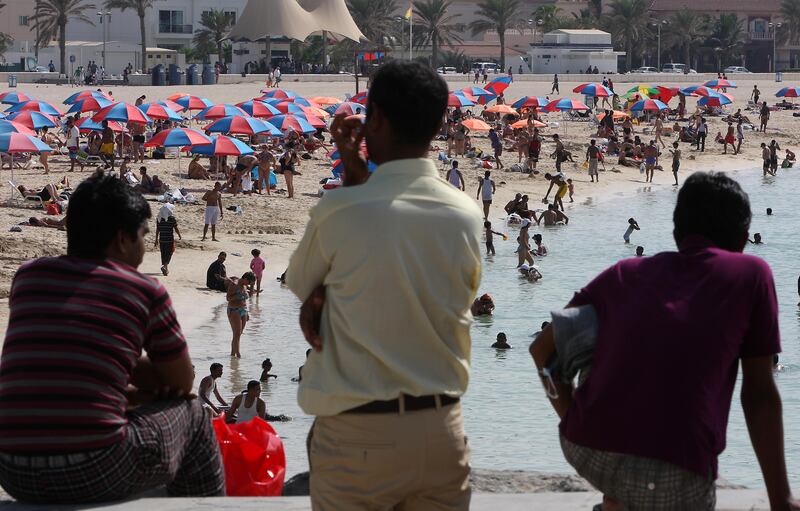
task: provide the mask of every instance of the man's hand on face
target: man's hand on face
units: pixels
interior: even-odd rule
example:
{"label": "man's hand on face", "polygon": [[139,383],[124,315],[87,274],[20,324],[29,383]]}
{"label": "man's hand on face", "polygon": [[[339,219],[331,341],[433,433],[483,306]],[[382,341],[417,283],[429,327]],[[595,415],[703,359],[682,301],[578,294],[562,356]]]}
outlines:
{"label": "man's hand on face", "polygon": [[320,335],[320,328],[322,311],[325,301],[325,287],[321,285],[312,291],[312,292],[301,306],[299,320],[302,332],[307,341],[315,351],[322,351],[322,339]]}
{"label": "man's hand on face", "polygon": [[360,151],[365,132],[363,123],[360,117],[354,116],[347,117],[342,113],[335,117],[330,129],[331,134],[335,142],[345,168],[344,179],[344,185],[349,186],[361,184],[367,180],[369,176],[367,165]]}

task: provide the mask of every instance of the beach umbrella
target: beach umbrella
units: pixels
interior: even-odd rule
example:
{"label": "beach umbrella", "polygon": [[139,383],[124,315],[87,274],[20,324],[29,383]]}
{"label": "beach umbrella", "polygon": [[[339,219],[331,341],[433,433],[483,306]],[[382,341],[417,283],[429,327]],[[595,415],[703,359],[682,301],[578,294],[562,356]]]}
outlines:
{"label": "beach umbrella", "polygon": [[67,110],[66,114],[78,113],[93,112],[98,111],[114,103],[113,101],[101,98],[86,97],[88,98],[81,99],[71,104],[69,109]]}
{"label": "beach umbrella", "polygon": [[211,144],[195,146],[188,149],[194,154],[213,156],[239,156],[251,154],[255,152],[252,148],[245,143],[235,138],[221,135],[211,137]]}
{"label": "beach umbrella", "polygon": [[[612,114],[612,119],[615,120],[624,119],[630,117],[630,116],[627,112],[614,110]],[[605,117],[606,113],[605,112],[601,112],[601,113],[597,115],[597,120],[601,120]]]}
{"label": "beach umbrella", "polygon": [[268,133],[277,136],[281,135],[280,130],[270,123],[253,117],[235,116],[229,116],[216,120],[204,128],[205,131],[219,133],[230,133],[247,135],[251,135],[259,133]]}
{"label": "beach umbrella", "polygon": [[327,106],[332,105],[336,105],[340,104],[344,102],[344,100],[333,97],[318,96],[314,97],[311,97],[310,100],[319,105],[325,105]]}
{"label": "beach umbrella", "polygon": [[365,105],[367,104],[368,91],[362,91],[349,98],[349,101]]}
{"label": "beach umbrella", "polygon": [[800,97],[800,87],[793,86],[789,86],[781,89],[776,93],[776,97],[790,97],[794,98],[796,97]]}
{"label": "beach umbrella", "polygon": [[218,104],[206,108],[196,115],[195,114],[194,119],[205,120],[209,120],[218,119],[231,116],[248,116],[247,112],[237,106],[229,104]]}
{"label": "beach umbrella", "polygon": [[709,88],[738,88],[735,82],[724,79],[715,79],[705,82],[703,85]]}
{"label": "beach umbrella", "polygon": [[668,109],[668,106],[662,102],[658,100],[650,99],[644,99],[637,102],[631,106],[630,111],[659,111],[663,110]]}
{"label": "beach umbrella", "polygon": [[9,116],[8,119],[24,126],[28,128],[36,130],[45,127],[52,128],[57,126],[58,124],[57,120],[51,116],[37,111],[20,111]]}
{"label": "beach umbrella", "polygon": [[657,92],[659,93],[651,96],[652,99],[657,99],[661,101],[666,104],[675,96],[679,94],[680,88],[676,87],[656,86]]}
{"label": "beach umbrella", "polygon": [[[87,117],[88,118],[82,118],[75,122],[75,126],[79,128],[79,130],[83,132],[94,131],[102,131],[103,129],[102,123]],[[115,133],[124,133],[128,131],[122,124],[116,121],[108,121],[109,128]]]}
{"label": "beach umbrella", "polygon": [[146,143],[144,147],[155,147],[159,146],[168,147],[180,147],[212,144],[211,138],[197,130],[186,128],[173,128],[171,129],[162,131],[153,136],[151,140]]}
{"label": "beach umbrella", "polygon": [[496,96],[498,96],[506,90],[512,82],[512,78],[508,76],[501,76],[493,79],[483,88]]}
{"label": "beach umbrella", "polygon": [[447,104],[448,108],[461,107],[465,107],[474,106],[476,103],[462,94],[458,94],[450,93],[448,96],[448,102]]}
{"label": "beach umbrella", "polygon": [[280,111],[280,114],[301,114],[305,113],[302,106],[288,101],[282,101],[276,104],[272,104],[273,107]]}
{"label": "beach umbrella", "polygon": [[605,86],[600,83],[592,82],[590,83],[581,84],[574,89],[573,88],[573,92],[581,94],[585,96],[598,97],[611,97],[615,94],[612,90]]}
{"label": "beach umbrella", "polygon": [[29,153],[50,152],[54,150],[51,147],[38,138],[27,134],[14,132],[0,134],[0,152],[11,153]]}
{"label": "beach umbrella", "polygon": [[283,113],[272,105],[262,101],[256,100],[251,100],[239,103],[236,105],[249,115],[255,117],[267,118]]}
{"label": "beach umbrella", "polygon": [[591,109],[580,101],[569,98],[563,98],[554,100],[547,104],[544,108],[544,110],[549,112],[560,111],[571,111],[575,110],[582,111],[587,111]]}
{"label": "beach umbrella", "polygon": [[472,99],[479,99],[483,97],[493,99],[497,96],[494,93],[485,89],[472,86],[474,87],[466,87],[460,91]]}
{"label": "beach umbrella", "polygon": [[8,92],[0,93],[0,103],[4,104],[8,104],[12,105],[29,101],[31,101],[33,98],[23,93],[14,91],[10,91]]}
{"label": "beach umbrella", "polygon": [[58,109],[51,104],[43,101],[33,100],[28,101],[15,104],[6,110],[7,113],[10,113],[22,111],[34,111],[44,113],[55,117],[59,117],[63,114]]}
{"label": "beach umbrella", "polygon": [[489,131],[491,127],[485,122],[479,119],[475,118],[464,120],[461,124],[467,128],[474,131]]}
{"label": "beach umbrella", "polygon": [[203,110],[213,105],[212,102],[205,98],[184,93],[179,93],[168,97],[168,100],[172,101],[181,106],[185,110]]}
{"label": "beach umbrella", "polygon": [[299,113],[297,114],[290,114],[306,120],[313,128],[318,129],[322,128],[323,129],[327,127],[326,122],[318,117],[307,113]]}
{"label": "beach umbrella", "polygon": [[33,130],[26,126],[22,124],[13,121],[7,120],[0,120],[0,133],[21,133],[33,136],[36,136],[36,134]]}
{"label": "beach umbrella", "polygon": [[138,106],[138,107],[148,118],[155,119],[166,120],[179,122],[184,119],[173,109],[161,103],[149,103]]}
{"label": "beach umbrella", "polygon": [[260,91],[266,98],[273,98],[280,99],[284,100],[289,98],[293,98],[297,96],[297,94],[291,91],[283,89],[277,88],[273,88],[269,89],[264,89]]}
{"label": "beach umbrella", "polygon": [[695,85],[679,89],[679,94],[686,96],[707,96],[713,91],[705,86],[699,85]]}
{"label": "beach umbrella", "polygon": [[333,115],[337,115],[342,114],[349,116],[359,114],[366,114],[366,107],[360,104],[351,102],[346,102],[337,106],[333,106],[329,108],[333,110]]}
{"label": "beach umbrella", "polygon": [[123,122],[128,123],[147,124],[151,123],[150,118],[136,106],[126,103],[116,103],[102,109],[91,118],[98,122],[105,120]]}
{"label": "beach umbrella", "polygon": [[512,107],[508,105],[503,104],[499,105],[494,105],[485,109],[487,112],[503,114],[519,115],[519,113]]}
{"label": "beach umbrella", "polygon": [[310,124],[306,118],[300,115],[285,114],[283,115],[276,116],[270,119],[270,123],[276,127],[281,131],[284,132],[292,130],[298,133],[311,133],[316,132],[316,129]]}
{"label": "beach umbrella", "polygon": [[513,103],[512,106],[517,109],[530,108],[541,108],[545,106],[550,103],[550,100],[545,97],[524,96]]}
{"label": "beach umbrella", "polygon": [[698,102],[698,106],[708,106],[717,107],[729,104],[733,102],[733,97],[729,94],[718,92],[713,92],[709,96],[701,98]]}
{"label": "beach umbrella", "polygon": [[312,116],[317,117],[321,119],[326,119],[332,115],[324,109],[319,107],[309,106],[302,106],[303,112],[308,116]]}
{"label": "beach umbrella", "polygon": [[63,101],[63,104],[70,105],[75,103],[79,101],[91,98],[96,99],[103,99],[109,101],[114,102],[114,99],[110,97],[101,91],[93,90],[84,90],[73,94]]}
{"label": "beach umbrella", "polygon": [[301,106],[312,107],[319,107],[320,105],[304,97],[297,96],[292,98],[286,98],[285,101],[291,102]]}
{"label": "beach umbrella", "polygon": [[[527,119],[522,119],[510,125],[513,129],[523,129],[527,128]],[[546,123],[537,120],[533,120],[533,127],[538,128],[544,128],[548,126]]]}

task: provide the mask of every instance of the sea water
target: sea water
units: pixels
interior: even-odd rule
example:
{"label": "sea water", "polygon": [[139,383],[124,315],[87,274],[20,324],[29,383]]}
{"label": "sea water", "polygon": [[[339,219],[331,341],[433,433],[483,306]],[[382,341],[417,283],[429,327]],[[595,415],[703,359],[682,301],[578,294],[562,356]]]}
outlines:
{"label": "sea water", "polygon": [[[535,284],[527,282],[516,273],[516,227],[504,228],[501,218],[493,218],[494,229],[507,229],[509,241],[495,237],[496,256],[486,257],[479,293],[490,292],[497,306],[493,316],[476,320],[472,328],[472,372],[468,391],[463,401],[466,427],[475,468],[571,473],[558,444],[557,419],[544,394],[527,348],[542,321],[549,319],[549,312],[566,304],[575,292],[606,267],[623,258],[633,257],[636,245],[643,245],[646,255],[673,249],[672,216],[678,188],[671,186],[671,173],[656,173],[656,185],[642,186],[633,193],[595,199],[589,183],[577,183],[575,204],[567,204],[568,226],[532,228],[530,234],[541,233],[550,255],[537,261],[545,278]],[[299,304],[290,291],[268,277],[281,274],[283,268],[267,268],[263,293],[250,303],[251,319],[242,338],[243,360],[228,359],[230,330],[222,302],[209,323],[188,333],[190,347],[199,378],[206,375],[211,361],[223,362],[225,373],[218,385],[226,400],[244,389],[248,380],[259,378],[261,361],[269,356],[274,365],[273,373],[280,376],[262,387],[269,414],[289,414],[293,421],[272,423],[285,442],[288,475],[307,470],[305,439],[313,419],[303,414],[296,402],[297,383],[291,381],[304,360],[307,347],[298,325]],[[800,273],[800,213],[794,193],[800,188],[800,169],[780,171],[778,177],[762,178],[760,169],[732,174],[750,195],[753,214],[751,233],[761,232],[764,245],[748,245],[745,251],[766,259],[774,272],[778,294],[784,370],[775,376],[783,399],[787,462],[793,486],[800,486],[800,311],[798,307],[797,280]],[[763,480],[750,443],[736,387],[731,412],[726,449],[720,460],[720,475],[734,483],[762,488]],[[505,332],[513,349],[506,351],[490,349],[498,332]],[[642,230],[633,232],[630,245],[622,240],[629,216],[636,218]],[[681,378],[681,367],[675,367],[674,378]],[[640,364],[654,364],[659,361],[641,359]],[[767,207],[774,209],[773,217],[764,214]],[[611,428],[614,424],[596,424],[597,428]],[[536,197],[531,197],[530,206],[535,207]]]}

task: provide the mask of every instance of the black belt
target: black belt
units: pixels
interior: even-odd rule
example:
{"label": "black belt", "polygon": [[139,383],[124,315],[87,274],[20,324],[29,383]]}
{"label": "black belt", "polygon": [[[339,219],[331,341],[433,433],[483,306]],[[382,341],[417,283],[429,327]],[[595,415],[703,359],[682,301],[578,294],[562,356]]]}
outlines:
{"label": "black belt", "polygon": [[[444,407],[459,402],[461,398],[442,395],[411,396],[405,395],[402,396],[405,411],[415,411],[433,408],[436,408],[436,398],[439,397],[440,406]],[[396,399],[383,401],[373,401],[357,407],[347,410],[342,413],[363,413],[367,414],[386,413],[400,413],[401,409],[401,405],[400,398]]]}

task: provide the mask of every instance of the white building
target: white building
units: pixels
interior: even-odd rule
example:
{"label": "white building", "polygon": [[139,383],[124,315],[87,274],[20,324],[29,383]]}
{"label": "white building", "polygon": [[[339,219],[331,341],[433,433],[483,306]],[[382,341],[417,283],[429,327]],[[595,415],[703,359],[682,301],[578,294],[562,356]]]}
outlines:
{"label": "white building", "polygon": [[[141,46],[135,43],[115,41],[107,41],[105,45],[105,66],[107,74],[119,76],[124,68],[130,63],[135,69],[139,69],[141,58]],[[91,41],[78,41],[70,40],[66,42],[67,67],[71,75],[78,66],[86,66],[92,60],[99,66],[103,65],[103,42]],[[166,68],[171,64],[184,65],[184,60],[176,50],[153,47],[147,47],[147,68],[151,68],[158,64],[162,64]],[[59,60],[59,51],[57,45],[52,45],[40,51],[39,62],[46,66],[52,60],[57,67]],[[70,55],[75,57],[75,63],[68,62]]]}
{"label": "white building", "polygon": [[585,73],[589,67],[597,67],[600,74],[618,73],[618,57],[625,54],[625,52],[614,51],[611,41],[611,34],[600,30],[592,29],[559,29],[544,34],[542,44],[532,44],[529,53],[529,65],[531,73],[552,74],[578,74]]}

